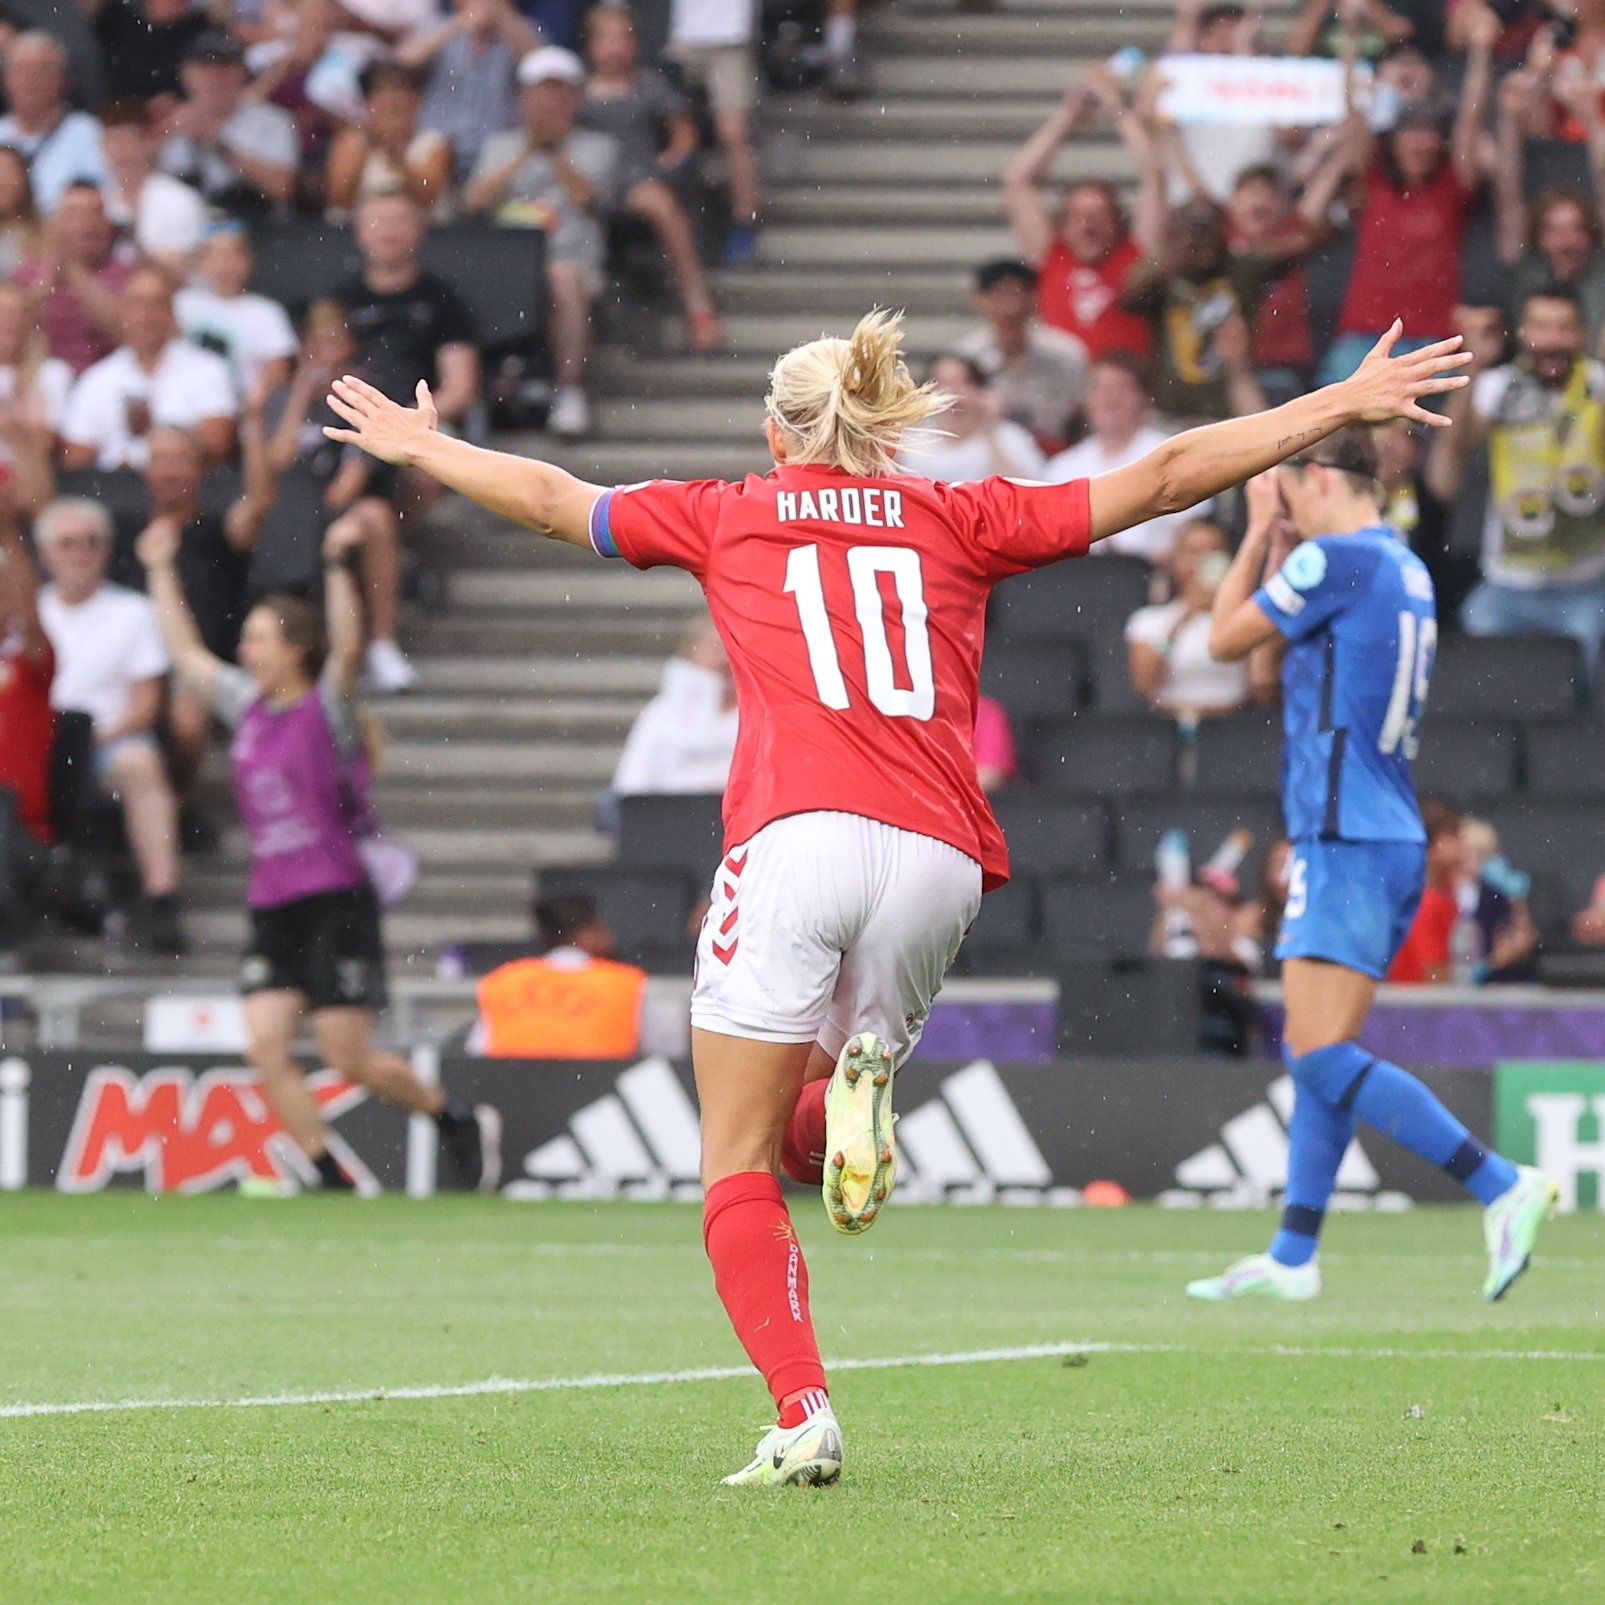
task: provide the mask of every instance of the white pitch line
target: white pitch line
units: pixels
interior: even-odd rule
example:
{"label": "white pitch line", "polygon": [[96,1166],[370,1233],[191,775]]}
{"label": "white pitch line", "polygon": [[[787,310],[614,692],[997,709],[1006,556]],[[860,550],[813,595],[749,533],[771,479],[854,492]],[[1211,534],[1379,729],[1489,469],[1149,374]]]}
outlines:
{"label": "white pitch line", "polygon": [[[752,1377],[749,1366],[724,1366],[640,1373],[601,1373],[564,1378],[522,1379],[494,1377],[472,1382],[220,1398],[134,1399],[0,1404],[0,1420],[155,1410],[239,1409],[442,1399],[659,1386]],[[1235,1357],[1590,1362],[1605,1361],[1605,1351],[1499,1350],[1364,1348],[1273,1345],[1216,1349],[1180,1344],[1103,1342],[1067,1342],[943,1353],[826,1360],[826,1370],[836,1372],[960,1366],[1084,1355],[1205,1355],[1224,1358]]]}

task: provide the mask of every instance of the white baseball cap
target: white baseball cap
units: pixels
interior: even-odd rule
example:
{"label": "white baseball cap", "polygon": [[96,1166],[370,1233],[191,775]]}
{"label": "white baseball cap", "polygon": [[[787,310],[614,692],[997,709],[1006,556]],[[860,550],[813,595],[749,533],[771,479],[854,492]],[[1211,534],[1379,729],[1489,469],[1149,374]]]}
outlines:
{"label": "white baseball cap", "polygon": [[519,83],[526,86],[556,80],[575,86],[583,85],[586,78],[586,70],[580,58],[572,52],[559,46],[544,46],[527,53],[519,63],[516,76]]}

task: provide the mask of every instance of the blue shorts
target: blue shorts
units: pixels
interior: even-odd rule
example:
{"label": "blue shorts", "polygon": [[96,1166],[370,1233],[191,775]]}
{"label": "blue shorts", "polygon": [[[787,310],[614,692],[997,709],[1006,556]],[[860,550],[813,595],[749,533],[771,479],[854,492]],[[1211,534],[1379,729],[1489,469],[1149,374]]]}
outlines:
{"label": "blue shorts", "polygon": [[1276,954],[1277,959],[1308,958],[1332,962],[1381,980],[1409,931],[1425,886],[1426,848],[1415,843],[1306,840],[1293,843],[1288,892]]}

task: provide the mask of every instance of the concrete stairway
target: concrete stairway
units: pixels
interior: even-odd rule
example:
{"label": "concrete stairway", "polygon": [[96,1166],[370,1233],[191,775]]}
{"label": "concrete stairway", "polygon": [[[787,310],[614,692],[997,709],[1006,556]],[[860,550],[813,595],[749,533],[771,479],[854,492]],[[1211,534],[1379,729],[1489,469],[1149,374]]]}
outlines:
{"label": "concrete stairway", "polygon": [[[596,438],[570,447],[537,437],[506,439],[506,449],[545,456],[600,484],[654,477],[733,477],[767,467],[759,426],[765,374],[777,351],[826,331],[841,331],[873,304],[907,307],[912,355],[926,359],[969,327],[967,273],[979,259],[1011,250],[997,178],[1011,151],[1047,114],[1078,67],[1128,44],[1157,49],[1169,29],[1173,0],[1006,0],[994,13],[946,14],[882,5],[868,11],[864,47],[875,89],[845,108],[810,97],[770,100],[763,117],[770,197],[760,265],[719,279],[731,350],[716,360],[603,350],[595,363]],[[547,542],[448,500],[422,543],[425,563],[445,577],[445,605],[411,622],[404,639],[423,676],[419,692],[378,706],[389,740],[377,798],[386,824],[420,849],[422,882],[386,927],[397,964],[428,971],[441,940],[524,934],[532,866],[601,860],[610,847],[590,829],[595,805],[632,716],[655,688],[663,660],[701,605],[695,584],[675,572],[641,573]],[[239,907],[243,842],[232,832],[216,862],[191,866],[187,893],[199,952],[185,968],[230,969],[245,928]],[[1057,172],[1130,178],[1123,151],[1102,133],[1068,148]]]}

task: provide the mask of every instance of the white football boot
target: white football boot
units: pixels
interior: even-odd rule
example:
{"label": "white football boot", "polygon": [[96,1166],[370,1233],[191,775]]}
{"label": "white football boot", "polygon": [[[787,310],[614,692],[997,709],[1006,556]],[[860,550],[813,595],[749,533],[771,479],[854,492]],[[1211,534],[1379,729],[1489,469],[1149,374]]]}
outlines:
{"label": "white football boot", "polygon": [[752,1462],[740,1471],[722,1479],[725,1486],[824,1486],[836,1483],[841,1471],[843,1455],[841,1428],[828,1402],[796,1426],[785,1430],[777,1425],[768,1429],[757,1445]]}
{"label": "white football boot", "polygon": [[1316,1299],[1321,1291],[1321,1276],[1315,1259],[1300,1267],[1283,1266],[1266,1252],[1239,1260],[1219,1276],[1192,1281],[1185,1286],[1187,1297],[1216,1302],[1242,1298],[1261,1298],[1288,1301],[1306,1301]]}
{"label": "white football boot", "polygon": [[1539,1229],[1553,1215],[1560,1191],[1554,1180],[1530,1166],[1517,1166],[1518,1181],[1484,1210],[1484,1229],[1491,1265],[1482,1290],[1484,1300],[1491,1302],[1500,1299],[1527,1268]]}

